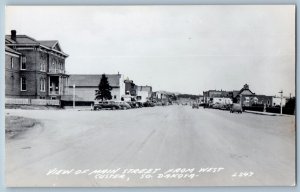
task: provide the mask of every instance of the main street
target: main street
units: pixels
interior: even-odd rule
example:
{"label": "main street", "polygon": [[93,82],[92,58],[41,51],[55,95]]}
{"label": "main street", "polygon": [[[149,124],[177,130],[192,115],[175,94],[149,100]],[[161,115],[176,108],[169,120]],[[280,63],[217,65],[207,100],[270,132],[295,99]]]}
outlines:
{"label": "main street", "polygon": [[[208,109],[193,109],[189,106],[172,106],[134,109],[121,111],[35,110],[7,109],[6,115],[27,117],[39,120],[41,124],[12,139],[6,139],[6,181],[9,186],[148,186],[174,186],[187,185],[191,186],[204,185],[208,186],[253,185],[293,185],[295,177],[295,116],[268,116],[245,113],[241,114],[232,114],[227,111]],[[61,169],[89,170],[102,169],[158,168],[162,170],[181,168],[224,168],[220,173],[206,173],[192,179],[158,179],[138,180],[133,177],[129,180],[115,179],[96,179],[92,176],[82,175],[46,175],[49,169]],[[234,173],[251,172],[252,176],[236,177]]]}

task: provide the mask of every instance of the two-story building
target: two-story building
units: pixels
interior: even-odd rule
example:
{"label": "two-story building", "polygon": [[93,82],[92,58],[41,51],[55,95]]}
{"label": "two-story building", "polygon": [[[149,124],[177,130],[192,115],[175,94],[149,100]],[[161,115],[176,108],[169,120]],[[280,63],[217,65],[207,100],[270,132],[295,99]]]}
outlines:
{"label": "two-story building", "polygon": [[12,30],[10,35],[6,35],[5,40],[5,96],[8,98],[19,98],[42,99],[60,99],[65,92],[64,88],[67,84],[68,76],[65,71],[65,59],[69,56],[63,52],[57,40],[49,41],[39,41],[26,35],[17,35],[16,31]]}

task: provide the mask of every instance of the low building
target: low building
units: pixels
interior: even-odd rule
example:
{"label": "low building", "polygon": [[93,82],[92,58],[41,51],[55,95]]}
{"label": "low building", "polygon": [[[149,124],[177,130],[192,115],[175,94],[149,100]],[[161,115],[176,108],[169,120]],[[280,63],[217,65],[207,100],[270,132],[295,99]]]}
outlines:
{"label": "low building", "polygon": [[225,104],[228,103],[228,104],[235,103],[241,103],[243,107],[244,106],[248,106],[247,107],[255,105],[259,105],[274,106],[274,103],[278,103],[279,102],[275,99],[273,104],[273,97],[271,96],[262,95],[258,95],[251,91],[248,84],[245,84],[242,89],[238,91],[236,90],[230,91],[218,90],[214,90],[204,91],[203,94],[204,100],[203,98],[205,104],[211,105],[217,103]]}
{"label": "low building", "polygon": [[152,95],[152,87],[150,86],[145,85],[147,86],[136,86],[136,95],[137,95],[136,97],[137,101],[146,102],[148,99],[149,101]]}
{"label": "low building", "polygon": [[256,95],[250,94],[252,95],[242,95],[242,98],[241,102],[242,106],[246,106],[246,107],[258,105],[264,105],[269,107],[272,106],[272,98],[274,97],[270,96],[262,95],[258,95],[254,94]]}
{"label": "low building", "polygon": [[[88,104],[94,103],[95,99],[95,94],[98,89],[99,84],[102,77],[102,75],[93,75],[75,74],[71,74],[69,77],[69,83],[67,87],[68,93],[69,94],[62,99],[65,101],[72,101],[73,99],[73,94],[74,90],[73,86],[75,85],[75,92],[76,102],[79,102]],[[112,100],[116,101],[120,101],[121,100],[121,96],[124,95],[125,91],[124,76],[120,74],[105,74],[105,75],[108,79],[109,84],[112,88],[111,92],[112,98]]]}
{"label": "low building", "polygon": [[226,103],[231,104],[233,99],[233,92],[230,92],[222,90],[211,90],[207,91],[204,91],[203,94],[203,103],[204,103],[210,106],[217,103],[224,104]]}
{"label": "low building", "polygon": [[231,98],[227,97],[215,97],[213,98],[212,99],[211,105],[212,104],[219,104],[228,105],[233,103]]}

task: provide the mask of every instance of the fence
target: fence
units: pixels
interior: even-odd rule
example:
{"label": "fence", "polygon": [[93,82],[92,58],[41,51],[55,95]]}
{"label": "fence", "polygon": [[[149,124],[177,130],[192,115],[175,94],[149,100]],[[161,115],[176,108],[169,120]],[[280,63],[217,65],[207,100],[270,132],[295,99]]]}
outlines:
{"label": "fence", "polygon": [[46,105],[51,106],[59,106],[60,104],[60,100],[54,100],[38,99],[29,99],[13,98],[5,98],[5,104],[20,105],[35,105],[48,106]]}
{"label": "fence", "polygon": [[[262,112],[264,111],[264,107],[262,106],[248,106],[250,107],[243,106],[243,110],[259,111]],[[282,112],[283,114],[287,114],[294,115],[295,113],[295,108],[293,107],[286,107],[286,106],[282,108]],[[280,107],[266,107],[266,112],[275,113],[280,113]]]}
{"label": "fence", "polygon": [[5,98],[5,104],[10,104],[25,105],[29,105],[30,103],[30,99],[26,99],[12,98]]}

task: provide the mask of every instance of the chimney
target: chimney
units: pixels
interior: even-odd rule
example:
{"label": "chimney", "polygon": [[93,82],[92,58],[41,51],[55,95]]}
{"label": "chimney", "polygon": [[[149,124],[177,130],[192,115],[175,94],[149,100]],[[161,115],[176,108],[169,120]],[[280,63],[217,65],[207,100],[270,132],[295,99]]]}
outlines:
{"label": "chimney", "polygon": [[16,41],[16,30],[11,30],[11,39],[15,41]]}

